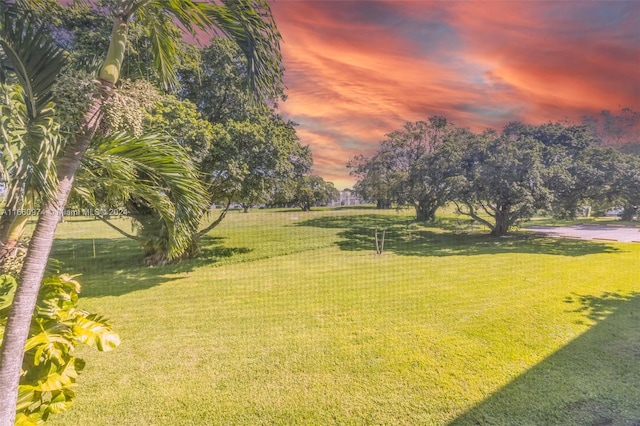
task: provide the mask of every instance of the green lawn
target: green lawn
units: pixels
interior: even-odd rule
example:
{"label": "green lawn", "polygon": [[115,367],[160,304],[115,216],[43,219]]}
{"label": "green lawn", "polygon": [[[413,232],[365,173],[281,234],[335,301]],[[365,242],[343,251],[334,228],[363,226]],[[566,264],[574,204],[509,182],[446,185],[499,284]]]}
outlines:
{"label": "green lawn", "polygon": [[[639,392],[640,364],[640,245],[552,239],[524,233],[497,239],[483,235],[456,218],[445,218],[432,228],[412,224],[409,214],[362,209],[329,211],[255,211],[248,214],[233,213],[207,238],[201,258],[175,265],[144,269],[136,243],[123,239],[97,221],[73,221],[61,224],[54,254],[70,272],[83,273],[83,307],[109,317],[124,341],[114,353],[82,351],[87,362],[74,408],[50,421],[55,425],[403,425],[455,424],[574,425],[597,424],[630,425],[640,422]],[[384,255],[375,255],[374,229],[387,229]]]}

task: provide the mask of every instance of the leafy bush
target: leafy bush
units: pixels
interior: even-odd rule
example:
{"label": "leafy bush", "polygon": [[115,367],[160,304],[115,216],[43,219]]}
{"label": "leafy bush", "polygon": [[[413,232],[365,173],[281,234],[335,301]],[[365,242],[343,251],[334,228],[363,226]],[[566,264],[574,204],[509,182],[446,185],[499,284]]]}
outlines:
{"label": "leafy bush", "polygon": [[[77,308],[80,285],[71,274],[54,274],[43,280],[32,322],[22,367],[22,374],[18,390],[17,414],[15,424],[22,426],[43,424],[51,414],[57,414],[66,410],[72,405],[75,394],[74,390],[76,379],[85,364],[83,360],[74,356],[74,350],[77,344],[85,344],[96,348],[101,351],[108,351],[118,347],[120,339],[105,319]],[[0,344],[4,336],[4,330],[15,290],[18,284],[15,278],[9,275],[0,275]]]}

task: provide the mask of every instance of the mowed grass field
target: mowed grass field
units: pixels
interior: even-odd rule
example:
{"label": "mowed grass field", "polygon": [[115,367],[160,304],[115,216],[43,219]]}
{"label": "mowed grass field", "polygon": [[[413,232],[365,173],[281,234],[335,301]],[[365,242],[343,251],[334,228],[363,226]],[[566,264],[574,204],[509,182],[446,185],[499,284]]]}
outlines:
{"label": "mowed grass field", "polygon": [[[428,227],[412,223],[410,213],[359,209],[312,211],[256,211],[230,214],[205,240],[201,258],[172,265],[150,268],[141,266],[142,256],[137,246],[95,220],[72,220],[60,225],[53,253],[70,273],[82,273],[82,307],[109,317],[124,343],[111,353],[82,350],[87,366],[79,381],[77,402],[68,413],[51,418],[54,425],[434,425],[454,424],[575,425],[595,424],[640,425],[640,244],[555,239],[524,233],[492,239],[452,217]],[[374,229],[386,230],[385,252],[375,255]]]}

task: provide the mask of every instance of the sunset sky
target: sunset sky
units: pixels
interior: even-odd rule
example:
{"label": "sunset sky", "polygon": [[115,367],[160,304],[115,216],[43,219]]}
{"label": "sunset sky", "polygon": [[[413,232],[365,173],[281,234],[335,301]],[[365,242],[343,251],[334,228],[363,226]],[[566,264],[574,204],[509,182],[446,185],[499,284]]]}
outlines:
{"label": "sunset sky", "polygon": [[280,107],[281,113],[299,124],[297,130],[303,144],[310,145],[314,158],[314,172],[335,183],[339,190],[354,184],[345,166],[348,159],[360,153],[371,155],[387,133],[399,128],[407,121],[425,120],[432,115],[444,115],[458,125],[480,130],[489,127],[499,129],[507,122],[517,120],[533,124],[564,119],[579,121],[584,114],[595,114],[604,109],[619,110],[623,107],[640,108],[640,1],[384,1],[279,0],[270,4],[284,40],[282,45],[288,98]]}

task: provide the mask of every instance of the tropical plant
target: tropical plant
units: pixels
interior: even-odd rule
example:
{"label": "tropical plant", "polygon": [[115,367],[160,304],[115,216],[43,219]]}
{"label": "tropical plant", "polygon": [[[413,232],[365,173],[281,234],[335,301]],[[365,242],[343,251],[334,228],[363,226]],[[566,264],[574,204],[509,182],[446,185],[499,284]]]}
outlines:
{"label": "tropical plant", "polygon": [[[72,196],[75,209],[67,210],[73,214],[91,212],[123,234],[139,241],[144,248],[148,263],[161,263],[180,257],[190,245],[188,236],[197,230],[199,217],[205,209],[206,197],[192,160],[181,146],[164,134],[142,134],[142,107],[130,96],[120,95],[111,99],[106,110],[105,129],[95,136],[79,171]],[[0,165],[7,171],[5,180],[9,185],[13,199],[21,195],[20,209],[6,208],[0,220],[0,228],[4,231],[0,236],[0,263],[13,263],[11,258],[19,253],[18,242],[23,235],[28,218],[37,215],[40,204],[38,192],[12,179],[18,166],[30,162],[17,160],[13,154],[17,144],[6,138],[1,138],[7,153],[0,161]],[[108,211],[129,212],[137,225],[138,235],[128,234],[108,220]],[[66,127],[72,127],[78,105],[71,105],[63,99],[61,108],[56,108],[55,116],[64,115]],[[0,102],[0,111],[26,110],[23,97],[12,97]],[[2,127],[8,135],[16,131],[15,114],[3,113]],[[155,89],[146,88],[138,96],[153,101]],[[28,183],[32,180],[33,168],[27,168],[24,181]],[[132,88],[135,94],[137,83],[127,82],[126,87]],[[20,86],[7,86],[13,91],[20,93]],[[24,155],[30,154],[24,144],[20,144]],[[140,213],[141,209],[150,211],[149,215]],[[128,132],[111,132],[125,128]]]}
{"label": "tropical plant", "polygon": [[[77,308],[78,296],[81,287],[74,277],[66,274],[53,274],[44,280],[41,286],[36,307],[25,348],[17,400],[15,424],[24,426],[42,424],[52,414],[58,414],[68,409],[72,404],[75,397],[75,381],[85,365],[84,361],[75,355],[76,346],[82,344],[104,351],[112,350],[119,345],[120,339],[105,319]],[[18,284],[15,278],[9,275],[0,275],[0,343],[3,338],[10,306]]]}
{"label": "tropical plant", "polygon": [[[206,203],[206,196],[197,172],[186,152],[166,135],[158,134],[146,134],[135,136],[125,133],[116,133],[106,136],[96,137],[85,157],[74,188],[74,199],[80,207],[86,206],[95,212],[97,217],[122,234],[140,242],[144,249],[147,264],[165,263],[181,256],[191,245],[191,236],[196,230]],[[114,215],[121,211],[113,206],[122,206],[121,212],[132,218],[139,232],[135,235],[129,234],[109,219],[109,212]]]}
{"label": "tropical plant", "polygon": [[[79,130],[67,143],[62,156],[57,163],[57,183],[46,197],[24,262],[15,296],[7,322],[0,357],[0,426],[13,425],[23,353],[33,312],[58,221],[57,212],[64,208],[72,188],[75,175],[103,118],[102,108],[120,77],[120,73],[127,46],[127,35],[130,22],[134,17],[150,29],[154,62],[165,85],[170,88],[178,83],[173,62],[177,47],[176,40],[168,36],[167,28],[174,18],[186,29],[195,34],[196,29],[217,29],[238,43],[249,61],[248,77],[257,96],[263,96],[271,91],[274,81],[280,81],[282,73],[279,45],[280,37],[267,4],[261,0],[225,0],[214,3],[197,3],[190,0],[165,1],[161,0],[130,0],[119,2],[113,14],[113,28],[106,57],[96,80],[99,91],[84,114]],[[44,28],[40,26],[25,1],[13,2],[4,1],[1,6],[4,20],[0,29],[0,45],[27,96],[31,106],[42,107],[59,72],[55,59],[62,54]],[[54,163],[50,155],[44,163]]]}
{"label": "tropical plant", "polygon": [[[55,190],[56,180],[54,159],[61,147],[60,127],[55,118],[55,109],[51,100],[53,95],[49,88],[56,74],[64,63],[63,52],[50,45],[52,49],[51,55],[45,58],[29,57],[23,65],[41,71],[49,70],[54,74],[23,84],[30,78],[23,69],[15,72],[15,78],[22,84],[6,84],[6,77],[0,83],[0,172],[7,191],[3,214],[0,218],[0,261],[7,257],[14,249],[27,221],[30,211],[35,207],[34,196],[51,197]],[[31,28],[25,28],[22,23],[11,23],[7,21],[11,15],[7,14],[2,24],[3,34],[0,43],[8,59],[22,55],[27,55],[30,45],[25,39],[29,37],[26,31],[31,31],[36,43],[44,42],[44,32]],[[19,39],[15,46],[6,46],[5,36]]]}

